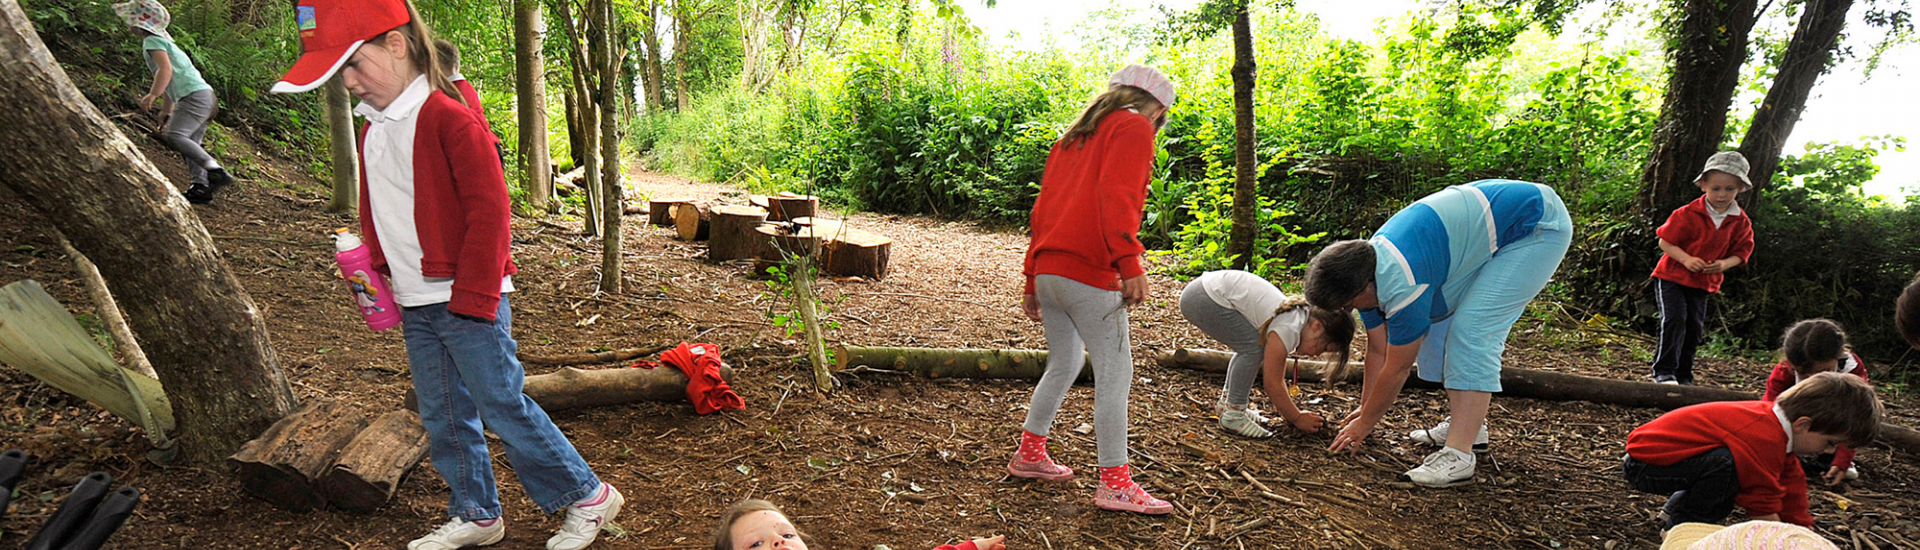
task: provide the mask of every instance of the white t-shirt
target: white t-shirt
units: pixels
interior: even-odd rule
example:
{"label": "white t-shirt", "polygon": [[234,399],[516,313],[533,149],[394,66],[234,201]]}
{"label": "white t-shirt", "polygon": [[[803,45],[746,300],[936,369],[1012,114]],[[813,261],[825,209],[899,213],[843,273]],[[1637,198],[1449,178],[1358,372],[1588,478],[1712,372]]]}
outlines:
{"label": "white t-shirt", "polygon": [[[452,297],[453,277],[424,277],[422,266],[423,251],[414,219],[414,142],[419,111],[431,94],[425,75],[417,78],[383,110],[362,102],[354,112],[370,121],[363,146],[370,212],[362,214],[372,216],[375,230],[392,274],[391,281],[396,302],[403,307],[417,307],[448,302]],[[514,291],[510,275],[502,279],[501,293]]]}
{"label": "white t-shirt", "polygon": [[1276,315],[1275,311],[1289,298],[1273,284],[1252,273],[1236,270],[1222,270],[1205,273],[1196,280],[1211,299],[1220,306],[1240,313],[1256,330],[1265,324],[1268,332],[1279,335],[1289,355],[1298,347],[1301,331],[1308,318],[1306,308],[1302,307]]}

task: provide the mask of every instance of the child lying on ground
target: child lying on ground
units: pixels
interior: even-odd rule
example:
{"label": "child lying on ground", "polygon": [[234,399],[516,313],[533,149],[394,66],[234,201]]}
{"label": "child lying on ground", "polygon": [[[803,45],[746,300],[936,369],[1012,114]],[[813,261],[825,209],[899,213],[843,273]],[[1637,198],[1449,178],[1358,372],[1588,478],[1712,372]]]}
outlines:
{"label": "child lying on ground", "polygon": [[[776,505],[764,500],[746,499],[734,504],[721,518],[714,531],[714,550],[771,550],[775,549],[806,550],[808,536],[798,530]],[[1004,535],[989,538],[977,539],[956,545],[941,545],[934,550],[1005,550]]]}

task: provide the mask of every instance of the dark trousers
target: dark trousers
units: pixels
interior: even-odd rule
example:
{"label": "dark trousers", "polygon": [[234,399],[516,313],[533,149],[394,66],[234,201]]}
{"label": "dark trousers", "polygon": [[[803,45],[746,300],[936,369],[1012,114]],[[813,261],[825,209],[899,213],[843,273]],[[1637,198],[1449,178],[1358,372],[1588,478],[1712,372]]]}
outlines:
{"label": "dark trousers", "polygon": [[1683,384],[1692,385],[1695,353],[1703,338],[1706,309],[1707,291],[1656,278],[1655,283],[1656,296],[1660,309],[1660,327],[1658,347],[1652,367],[1655,378],[1670,377]]}
{"label": "dark trousers", "polygon": [[1632,488],[1643,492],[1670,495],[1663,509],[1666,513],[1665,530],[1686,522],[1718,523],[1730,515],[1740,486],[1733,456],[1726,447],[1711,450],[1666,466],[1651,465],[1628,456],[1624,460],[1623,471]]}

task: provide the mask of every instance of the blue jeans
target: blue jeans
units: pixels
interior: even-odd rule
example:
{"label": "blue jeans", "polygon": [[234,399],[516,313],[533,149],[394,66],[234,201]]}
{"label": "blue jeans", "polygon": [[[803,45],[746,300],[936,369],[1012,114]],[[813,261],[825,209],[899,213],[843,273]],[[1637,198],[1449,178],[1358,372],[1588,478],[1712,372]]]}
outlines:
{"label": "blue jeans", "polygon": [[525,371],[516,357],[517,344],[510,336],[511,313],[507,297],[503,295],[494,322],[451,314],[444,303],[403,309],[404,335],[420,417],[430,438],[431,461],[450,487],[448,515],[471,521],[500,517],[501,509],[483,428],[491,429],[505,445],[505,454],[528,496],[546,513],[555,512],[595,491],[601,483],[562,432],[536,403],[522,393]]}

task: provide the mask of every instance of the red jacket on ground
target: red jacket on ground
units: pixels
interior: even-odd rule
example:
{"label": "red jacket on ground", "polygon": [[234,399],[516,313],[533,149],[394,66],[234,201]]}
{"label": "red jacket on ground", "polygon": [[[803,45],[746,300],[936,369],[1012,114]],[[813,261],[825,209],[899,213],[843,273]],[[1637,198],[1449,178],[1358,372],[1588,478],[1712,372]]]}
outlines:
{"label": "red jacket on ground", "polygon": [[[1739,257],[1744,265],[1750,258],[1754,245],[1751,221],[1744,211],[1728,215],[1718,228],[1714,227],[1703,196],[1673,211],[1666,222],[1657,231],[1658,237],[1682,249],[1688,254],[1709,262],[1729,257]],[[1651,277],[1717,293],[1724,278],[1724,273],[1698,273],[1690,271],[1676,259],[1663,253]]]}
{"label": "red jacket on ground", "polygon": [[1145,249],[1138,237],[1155,151],[1155,128],[1143,115],[1127,110],[1116,111],[1103,118],[1092,135],[1079,143],[1057,143],[1050,154],[1031,219],[1031,240],[1024,264],[1025,294],[1032,294],[1034,276],[1041,274],[1060,275],[1096,288],[1120,291],[1119,281],[1145,274],[1139,258]]}
{"label": "red jacket on ground", "polygon": [[[1779,395],[1799,382],[1799,377],[1791,365],[1784,358],[1773,369],[1767,381],[1763,401],[1775,402]],[[1838,372],[1852,374],[1870,382],[1865,364],[1856,354],[1849,353],[1846,359],[1839,364]],[[1844,469],[1852,466],[1856,452],[1848,446],[1840,445],[1835,450],[1834,466]]]}
{"label": "red jacket on ground", "polygon": [[1796,456],[1790,452],[1788,431],[1774,412],[1775,403],[1764,401],[1709,402],[1677,409],[1631,431],[1625,448],[1631,457],[1649,465],[1666,466],[1720,447],[1726,447],[1733,454],[1740,487],[1734,501],[1752,516],[1778,514],[1782,521],[1810,527],[1814,524],[1809,509],[1805,475]]}
{"label": "red jacket on ground", "polygon": [[974,542],[970,541],[966,541],[957,545],[941,545],[932,550],[979,550]]}
{"label": "red jacket on ground", "polygon": [[[510,257],[510,201],[500,163],[484,161],[497,141],[478,116],[445,93],[431,93],[419,111],[413,147],[414,211],[416,228],[422,248],[422,273],[428,277],[452,277],[454,282],[448,311],[487,320],[495,319],[503,278],[518,271]],[[359,190],[361,236],[370,250],[374,269],[391,277],[372,219],[367,180],[363,162]],[[360,140],[364,145],[367,126],[362,126]]]}

